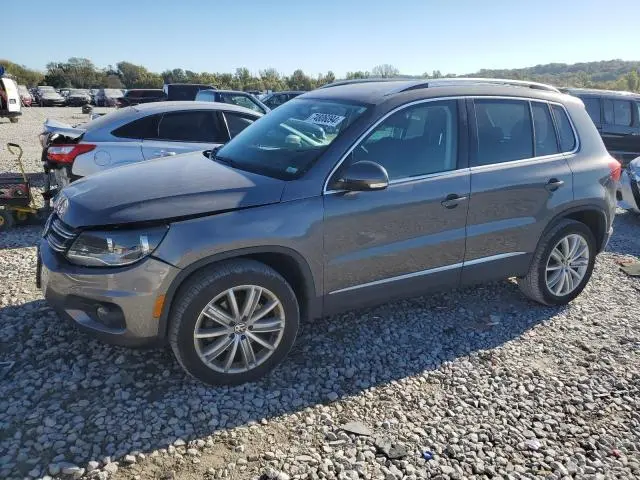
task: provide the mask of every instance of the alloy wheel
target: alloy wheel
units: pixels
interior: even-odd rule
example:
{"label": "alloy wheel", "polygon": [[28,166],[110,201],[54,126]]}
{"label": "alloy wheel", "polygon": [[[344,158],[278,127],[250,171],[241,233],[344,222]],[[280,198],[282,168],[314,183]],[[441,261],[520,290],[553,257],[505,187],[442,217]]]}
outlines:
{"label": "alloy wheel", "polygon": [[283,305],[276,295],[267,289],[256,285],[242,285],[225,290],[210,301],[201,312],[195,324],[194,335],[195,348],[198,355],[208,368],[223,373],[239,373],[251,370],[266,361],[274,352],[282,339],[285,326],[285,317]]}
{"label": "alloy wheel", "polygon": [[575,290],[580,284],[584,278],[588,269],[590,256],[588,243],[584,237],[578,234],[573,233],[566,236],[559,240],[551,252],[546,265],[546,285],[550,292],[557,296],[566,296]]}

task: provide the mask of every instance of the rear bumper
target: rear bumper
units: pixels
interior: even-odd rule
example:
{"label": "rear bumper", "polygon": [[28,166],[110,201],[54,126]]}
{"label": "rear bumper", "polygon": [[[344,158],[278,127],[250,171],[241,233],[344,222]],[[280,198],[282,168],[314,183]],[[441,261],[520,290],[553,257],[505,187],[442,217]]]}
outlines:
{"label": "rear bumper", "polygon": [[20,111],[16,111],[0,110],[0,117],[12,118],[13,117],[18,117],[22,115],[22,112]]}
{"label": "rear bumper", "polygon": [[85,268],[71,265],[52,251],[46,240],[42,239],[39,246],[38,271],[36,281],[39,285],[46,300],[59,316],[74,322],[79,328],[100,340],[108,343],[126,346],[147,346],[161,344],[164,338],[164,332],[159,329],[159,319],[153,316],[154,307],[157,297],[166,292],[167,286],[175,277],[179,270],[169,265],[152,258],[147,258],[129,267],[117,268]]}

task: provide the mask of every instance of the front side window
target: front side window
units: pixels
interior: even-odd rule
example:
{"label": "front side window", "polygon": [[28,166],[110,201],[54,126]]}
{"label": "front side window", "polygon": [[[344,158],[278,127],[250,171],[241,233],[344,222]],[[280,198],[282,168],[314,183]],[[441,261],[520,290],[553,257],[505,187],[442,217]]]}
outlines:
{"label": "front side window", "polygon": [[572,126],[565,110],[560,105],[551,105],[559,135],[561,152],[571,152],[575,147],[577,142],[575,136]]}
{"label": "front side window", "polygon": [[204,111],[184,111],[180,112],[172,112],[164,114],[159,124],[158,131],[158,138],[166,140],[176,141],[206,143],[221,143],[226,141],[226,136],[219,127],[217,119],[212,112]]}
{"label": "front side window", "polygon": [[478,150],[477,165],[487,165],[529,158],[534,157],[532,125],[528,101],[515,100],[475,99],[475,104],[478,140]]}
{"label": "front side window", "polygon": [[239,114],[232,112],[224,112],[224,113],[231,138],[235,137],[238,134],[250,125],[255,121],[255,119]]}
{"label": "front side window", "polygon": [[367,105],[310,99],[296,99],[275,110],[245,129],[217,152],[215,159],[223,163],[227,163],[236,168],[287,180],[297,178],[305,173],[335,139],[340,135],[358,118],[367,110]]}
{"label": "front side window", "polygon": [[406,108],[391,115],[377,126],[353,151],[350,162],[366,160],[378,163],[386,169],[390,180],[395,180],[454,170],[457,166],[457,147],[458,143],[457,124],[457,101],[439,101],[429,102]]}
{"label": "front side window", "polygon": [[615,100],[605,99],[603,104],[604,108],[604,115],[605,123],[618,126],[630,126],[632,122],[632,115],[631,102],[623,100]]}
{"label": "front side window", "polygon": [[532,102],[532,109],[535,138],[535,156],[544,156],[559,153],[558,143],[554,126],[548,104],[537,102]]}

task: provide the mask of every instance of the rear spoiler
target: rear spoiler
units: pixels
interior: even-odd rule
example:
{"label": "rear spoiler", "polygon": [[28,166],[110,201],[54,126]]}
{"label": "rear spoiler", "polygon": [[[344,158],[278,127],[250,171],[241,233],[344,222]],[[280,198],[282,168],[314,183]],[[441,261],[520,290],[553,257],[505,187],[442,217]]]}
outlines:
{"label": "rear spoiler", "polygon": [[82,136],[86,131],[85,129],[74,127],[68,124],[59,121],[48,119],[44,123],[44,133],[56,134],[71,138],[76,139]]}

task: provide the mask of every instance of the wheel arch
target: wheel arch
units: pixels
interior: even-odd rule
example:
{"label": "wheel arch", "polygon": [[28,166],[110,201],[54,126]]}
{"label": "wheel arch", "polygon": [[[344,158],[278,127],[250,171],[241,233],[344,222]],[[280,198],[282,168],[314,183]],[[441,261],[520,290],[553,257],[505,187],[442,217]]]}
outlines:
{"label": "wheel arch", "polygon": [[607,236],[607,216],[605,211],[601,206],[590,204],[576,206],[559,213],[551,219],[542,233],[541,238],[560,220],[565,219],[571,219],[585,224],[592,232],[596,241],[596,249],[599,253],[604,248]]}
{"label": "wheel arch", "polygon": [[310,266],[301,254],[287,247],[275,246],[266,246],[262,247],[251,247],[218,254],[202,259],[181,270],[171,283],[166,293],[162,313],[159,319],[158,335],[163,341],[167,338],[169,326],[169,317],[176,295],[183,284],[195,274],[203,269],[208,268],[223,260],[236,259],[250,259],[258,261],[272,268],[285,278],[292,288],[299,302],[301,319],[308,319],[317,317],[321,315],[321,300],[316,294],[316,284]]}

